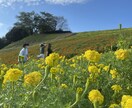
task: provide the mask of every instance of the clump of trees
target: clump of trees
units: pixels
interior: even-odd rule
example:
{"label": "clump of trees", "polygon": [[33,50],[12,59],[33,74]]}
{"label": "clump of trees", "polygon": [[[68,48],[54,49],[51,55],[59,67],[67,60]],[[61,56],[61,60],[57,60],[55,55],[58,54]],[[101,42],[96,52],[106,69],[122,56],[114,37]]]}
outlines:
{"label": "clump of trees", "polygon": [[45,12],[36,13],[34,11],[30,12],[20,12],[18,16],[16,16],[17,20],[17,22],[15,22],[13,26],[5,36],[6,37],[0,38],[0,48],[2,48],[12,42],[14,42],[22,39],[28,36],[35,34],[52,33],[58,32],[58,33],[67,31],[69,30],[68,27],[67,20],[62,16],[54,16],[53,14]]}

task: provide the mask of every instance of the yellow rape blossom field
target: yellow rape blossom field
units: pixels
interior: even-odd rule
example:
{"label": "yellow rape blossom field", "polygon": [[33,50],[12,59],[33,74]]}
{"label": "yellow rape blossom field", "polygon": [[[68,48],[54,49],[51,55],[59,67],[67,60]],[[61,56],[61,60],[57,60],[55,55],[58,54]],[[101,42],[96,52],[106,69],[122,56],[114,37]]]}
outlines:
{"label": "yellow rape blossom field", "polygon": [[0,107],[3,108],[132,108],[132,49],[126,49],[120,48],[114,52],[110,51],[102,54],[94,50],[87,50],[84,54],[68,59],[64,56],[61,56],[57,53],[53,53],[44,59],[36,60],[32,58],[24,64],[16,64],[12,65],[0,64]]}

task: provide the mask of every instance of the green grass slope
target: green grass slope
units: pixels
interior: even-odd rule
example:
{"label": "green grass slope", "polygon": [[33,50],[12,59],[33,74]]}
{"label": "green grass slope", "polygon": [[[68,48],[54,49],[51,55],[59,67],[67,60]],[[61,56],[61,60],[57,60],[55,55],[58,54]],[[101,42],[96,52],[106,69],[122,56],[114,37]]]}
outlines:
{"label": "green grass slope", "polygon": [[89,49],[93,49],[99,51],[99,52],[103,52],[109,48],[113,45],[115,45],[120,35],[124,35],[124,36],[128,37],[132,36],[132,28],[125,28],[127,29],[117,30],[110,30],[98,31],[88,32],[72,33],[54,34],[47,34],[35,35],[27,37],[19,41],[12,43],[4,48],[0,50],[0,58],[3,63],[9,63],[7,64],[17,63],[17,57],[23,43],[27,42],[30,44],[29,51],[29,55],[34,57],[35,59],[36,57],[36,55],[39,54],[39,44],[43,42],[52,44],[52,48],[54,52],[57,52],[62,55],[66,55],[67,57],[71,57],[75,55],[83,53],[87,50]]}

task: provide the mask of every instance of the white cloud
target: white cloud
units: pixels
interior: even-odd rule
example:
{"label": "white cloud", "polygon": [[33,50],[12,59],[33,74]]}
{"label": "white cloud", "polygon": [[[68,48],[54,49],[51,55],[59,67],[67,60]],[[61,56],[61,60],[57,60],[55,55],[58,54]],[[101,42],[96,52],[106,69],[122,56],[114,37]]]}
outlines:
{"label": "white cloud", "polygon": [[61,5],[67,4],[78,3],[82,3],[86,1],[89,1],[87,0],[44,0],[47,2],[55,4],[63,4]]}
{"label": "white cloud", "polygon": [[22,2],[27,4],[30,5],[37,5],[42,1],[40,0],[0,0],[0,6],[7,7],[13,5],[13,4]]}
{"label": "white cloud", "polygon": [[4,24],[0,22],[0,29]]}
{"label": "white cloud", "polygon": [[11,6],[16,3],[26,3],[28,5],[37,5],[41,4],[45,2],[55,4],[63,4],[61,5],[67,4],[78,3],[82,3],[86,1],[90,1],[88,0],[0,0],[0,6],[6,7]]}

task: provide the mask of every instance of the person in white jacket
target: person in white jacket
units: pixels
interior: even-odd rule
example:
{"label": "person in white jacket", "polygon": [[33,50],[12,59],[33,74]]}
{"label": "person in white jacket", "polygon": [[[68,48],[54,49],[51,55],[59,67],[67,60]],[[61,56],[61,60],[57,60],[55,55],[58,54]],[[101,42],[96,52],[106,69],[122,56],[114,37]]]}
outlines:
{"label": "person in white jacket", "polygon": [[23,44],[23,48],[20,50],[18,58],[18,62],[21,63],[25,63],[28,59],[28,48],[29,44],[25,43],[27,44]]}

